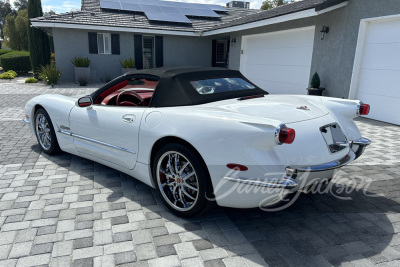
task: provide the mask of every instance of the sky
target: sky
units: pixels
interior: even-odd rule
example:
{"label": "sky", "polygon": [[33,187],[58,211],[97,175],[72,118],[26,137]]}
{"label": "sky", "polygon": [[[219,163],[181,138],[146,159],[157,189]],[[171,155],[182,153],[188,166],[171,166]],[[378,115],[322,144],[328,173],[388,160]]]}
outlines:
{"label": "sky", "polygon": [[[70,12],[72,9],[77,10],[75,9],[80,10],[81,4],[81,0],[42,0],[42,7],[44,12],[51,10],[55,11],[57,13]],[[172,1],[183,2],[195,3],[210,4],[216,4],[220,5],[225,6],[227,2],[229,2],[232,0],[174,0]],[[250,2],[250,8],[254,9],[258,9],[260,8],[263,1],[264,0],[246,0]],[[16,0],[10,0],[11,4],[12,3]]]}

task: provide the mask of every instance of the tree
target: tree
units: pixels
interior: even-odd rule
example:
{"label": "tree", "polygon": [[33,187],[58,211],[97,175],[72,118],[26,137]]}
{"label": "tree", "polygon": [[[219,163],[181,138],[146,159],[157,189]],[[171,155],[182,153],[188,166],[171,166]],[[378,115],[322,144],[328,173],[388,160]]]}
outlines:
{"label": "tree", "polygon": [[263,10],[267,10],[271,9],[294,2],[294,0],[267,0],[263,2],[261,8]]}
{"label": "tree", "polygon": [[15,11],[13,10],[9,0],[5,0],[7,1],[0,1],[0,22],[1,38],[4,38],[3,30],[6,20],[7,15],[11,14],[14,15],[15,15]]}
{"label": "tree", "polygon": [[[43,31],[36,28],[31,27],[29,20],[28,28],[29,46],[32,68],[36,76],[41,66],[45,66],[49,64],[51,60],[49,40],[47,33]],[[40,0],[28,0],[28,16],[30,20],[37,17],[43,16],[42,6]]]}
{"label": "tree", "polygon": [[22,9],[27,9],[28,0],[16,0],[14,3],[14,7],[19,11],[24,10]]}
{"label": "tree", "polygon": [[50,11],[44,13],[44,16],[49,16],[57,14],[56,13],[56,12],[52,10],[48,10]]}
{"label": "tree", "polygon": [[27,38],[28,30],[28,13],[26,9],[18,12],[17,16],[12,15],[10,14],[6,17],[6,21],[4,29],[5,42],[8,47],[14,50],[20,50],[18,51],[24,50],[24,51],[28,50],[28,36]]}

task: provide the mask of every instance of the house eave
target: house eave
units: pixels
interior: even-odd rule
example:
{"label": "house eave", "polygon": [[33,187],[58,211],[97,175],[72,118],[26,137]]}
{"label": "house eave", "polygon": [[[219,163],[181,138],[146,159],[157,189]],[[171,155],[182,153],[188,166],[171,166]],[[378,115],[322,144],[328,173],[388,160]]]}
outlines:
{"label": "house eave", "polygon": [[262,20],[239,25],[213,30],[203,32],[202,36],[209,36],[246,30],[264,26],[285,22],[299,19],[312,17],[328,12],[347,6],[348,2],[347,1],[336,5],[332,6],[328,8],[318,11],[314,8],[309,9],[275,17]]}
{"label": "house eave", "polygon": [[202,34],[200,32],[178,31],[163,30],[143,28],[128,27],[108,26],[98,25],[78,24],[68,23],[46,22],[34,21],[30,21],[33,27],[45,29],[46,28],[53,28],[76,29],[97,31],[102,31],[123,32],[136,33],[151,34],[164,35],[185,36],[198,37]]}

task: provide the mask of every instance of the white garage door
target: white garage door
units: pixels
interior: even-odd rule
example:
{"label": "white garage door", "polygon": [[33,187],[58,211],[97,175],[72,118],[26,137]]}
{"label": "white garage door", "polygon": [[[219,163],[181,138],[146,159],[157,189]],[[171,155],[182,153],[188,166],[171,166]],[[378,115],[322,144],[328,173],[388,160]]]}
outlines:
{"label": "white garage door", "polygon": [[315,27],[314,26],[305,28],[254,35],[243,36],[242,43],[242,50],[240,70],[244,75],[257,85],[271,93],[278,94],[306,94],[309,81],[313,48]]}
{"label": "white garage door", "polygon": [[400,19],[375,21],[369,23],[365,42],[363,59],[362,59],[356,99],[360,100],[371,105],[370,118],[396,124],[400,124],[400,112],[397,110],[400,105]]}

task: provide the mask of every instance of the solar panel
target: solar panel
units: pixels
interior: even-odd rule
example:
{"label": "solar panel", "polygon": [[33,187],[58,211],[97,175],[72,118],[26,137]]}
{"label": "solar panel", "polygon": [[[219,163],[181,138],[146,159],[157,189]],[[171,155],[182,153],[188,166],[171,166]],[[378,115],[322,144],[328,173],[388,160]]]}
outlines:
{"label": "solar panel", "polygon": [[155,13],[147,12],[145,13],[148,19],[154,21],[161,21],[172,22],[189,23],[190,25],[191,21],[184,15],[180,14],[171,14],[173,13],[168,14],[160,12]]}
{"label": "solar panel", "polygon": [[228,10],[222,6],[216,5],[208,5],[212,10],[216,11],[227,12]]}
{"label": "solar panel", "polygon": [[158,0],[136,0],[140,3],[138,4],[149,5],[158,5],[160,1]]}
{"label": "solar panel", "polygon": [[220,16],[212,10],[210,9],[193,9],[183,8],[179,8],[182,14],[190,16],[208,17],[219,18]]}
{"label": "solar panel", "polygon": [[164,6],[160,6],[161,11],[165,13],[176,14],[182,14],[179,10],[178,8],[174,7]]}
{"label": "solar panel", "polygon": [[102,8],[120,10],[139,12],[144,12],[149,20],[174,22],[191,23],[187,16],[207,17],[216,18],[220,17],[215,11],[220,11],[224,12],[228,11],[222,6],[214,5],[191,3],[155,0],[100,0],[100,7]]}
{"label": "solar panel", "polygon": [[143,10],[139,4],[123,3],[121,3],[122,9],[123,10],[139,12],[143,12]]}
{"label": "solar panel", "polygon": [[120,10],[121,8],[121,4],[119,2],[109,1],[101,1],[100,5],[102,9],[103,8],[112,9],[116,9]]}

